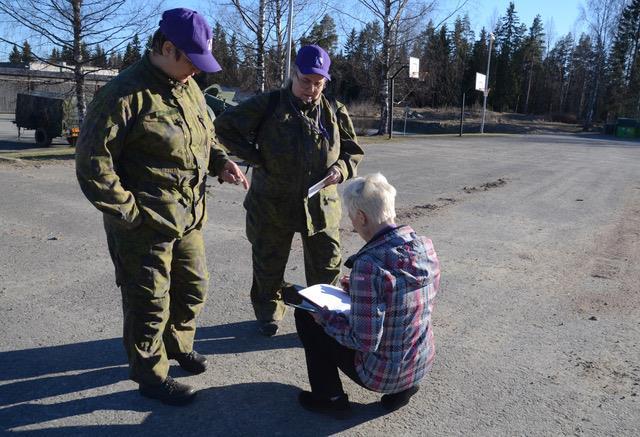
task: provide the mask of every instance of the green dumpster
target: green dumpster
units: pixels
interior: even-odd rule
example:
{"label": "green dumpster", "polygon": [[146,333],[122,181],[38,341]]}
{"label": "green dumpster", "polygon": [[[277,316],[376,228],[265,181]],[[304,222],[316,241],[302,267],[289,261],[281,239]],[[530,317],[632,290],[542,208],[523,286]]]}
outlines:
{"label": "green dumpster", "polygon": [[625,138],[632,138],[636,136],[636,129],[635,127],[631,127],[617,126],[616,131],[616,137]]}
{"label": "green dumpster", "polygon": [[615,133],[616,137],[625,138],[634,138],[637,134],[637,122],[635,119],[627,118],[618,118],[616,125]]}

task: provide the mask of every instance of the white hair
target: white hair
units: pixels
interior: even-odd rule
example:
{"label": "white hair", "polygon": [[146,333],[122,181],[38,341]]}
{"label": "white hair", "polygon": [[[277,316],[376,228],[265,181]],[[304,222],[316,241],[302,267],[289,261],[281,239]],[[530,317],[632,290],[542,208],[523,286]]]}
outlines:
{"label": "white hair", "polygon": [[375,173],[353,179],[346,187],[343,193],[343,200],[349,214],[352,216],[359,210],[366,214],[368,219],[377,224],[382,223],[386,221],[395,219],[395,202],[396,190],[381,173]]}

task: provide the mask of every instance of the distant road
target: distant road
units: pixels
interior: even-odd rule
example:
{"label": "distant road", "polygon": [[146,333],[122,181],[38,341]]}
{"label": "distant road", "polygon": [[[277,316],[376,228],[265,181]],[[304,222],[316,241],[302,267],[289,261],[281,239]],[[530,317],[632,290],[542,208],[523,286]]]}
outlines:
{"label": "distant road", "polygon": [[[12,113],[0,113],[0,152],[17,151],[37,148],[34,137],[34,130],[23,130],[19,139],[18,135],[18,130],[16,126],[13,122],[16,116]],[[53,138],[52,147],[69,147],[69,144],[64,137]]]}

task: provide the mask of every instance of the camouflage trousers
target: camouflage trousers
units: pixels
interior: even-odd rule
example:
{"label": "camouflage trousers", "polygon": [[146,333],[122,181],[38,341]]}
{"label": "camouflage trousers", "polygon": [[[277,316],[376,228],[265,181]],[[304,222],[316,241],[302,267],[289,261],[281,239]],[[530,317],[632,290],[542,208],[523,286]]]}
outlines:
{"label": "camouflage trousers", "polygon": [[[257,320],[281,320],[285,315],[286,307],[283,301],[281,290],[284,284],[284,275],[291,247],[294,231],[267,222],[247,211],[246,220],[246,231],[247,237],[252,246],[252,255],[253,277],[251,291],[251,300],[255,315]],[[303,249],[306,281],[308,286],[321,283],[335,284],[340,276],[341,257],[339,231],[336,227],[309,236],[301,234]]]}
{"label": "camouflage trousers", "polygon": [[133,230],[125,229],[105,216],[105,227],[110,254],[115,267],[117,285],[121,288],[124,318],[123,339],[130,367],[130,378],[138,383],[155,384],[166,378],[169,368],[167,353],[187,353],[192,351],[196,327],[196,318],[203,307],[206,299],[209,277],[206,266],[204,242],[201,229],[192,229],[179,239],[169,237],[143,225]]}

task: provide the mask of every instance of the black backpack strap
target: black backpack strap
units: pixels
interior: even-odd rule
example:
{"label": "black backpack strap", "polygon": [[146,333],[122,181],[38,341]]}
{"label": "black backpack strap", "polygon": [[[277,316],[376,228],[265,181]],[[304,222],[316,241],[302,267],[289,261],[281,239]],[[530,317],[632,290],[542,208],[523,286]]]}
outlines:
{"label": "black backpack strap", "polygon": [[269,93],[269,98],[268,102],[267,107],[260,120],[255,130],[254,135],[255,135],[254,140],[254,146],[257,142],[257,138],[262,127],[267,118],[274,112],[279,103],[280,99],[280,90],[276,90]]}
{"label": "black backpack strap", "polygon": [[[266,120],[275,110],[280,100],[280,90],[276,90],[270,92],[267,106],[261,117],[259,122],[256,127],[253,133],[253,137],[252,141],[254,148],[258,149],[257,139],[260,131],[262,128]],[[242,163],[246,165],[245,173],[249,173],[248,172],[252,164],[246,163]]]}

